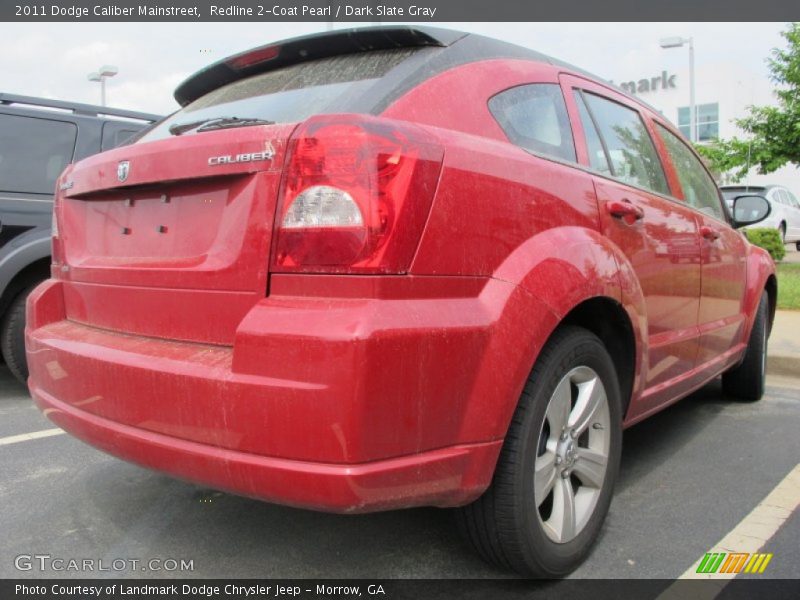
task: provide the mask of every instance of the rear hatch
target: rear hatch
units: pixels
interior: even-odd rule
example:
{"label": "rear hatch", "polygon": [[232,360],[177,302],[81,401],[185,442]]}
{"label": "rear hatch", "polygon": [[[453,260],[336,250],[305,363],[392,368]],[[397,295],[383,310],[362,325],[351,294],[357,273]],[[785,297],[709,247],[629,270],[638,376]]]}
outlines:
{"label": "rear hatch", "polygon": [[72,183],[58,206],[61,253],[67,315],[72,320],[118,331],[184,340],[230,344],[236,326],[246,312],[265,292],[270,238],[285,143],[294,126],[276,125],[219,131],[135,145],[108,152],[82,162],[62,180]]}
{"label": "rear hatch", "polygon": [[[266,292],[272,230],[287,142],[298,123],[315,114],[364,111],[364,97],[382,85],[382,79],[419,49],[398,48],[327,57],[256,73],[232,81],[194,98],[182,109],[139,137],[133,144],[83,160],[62,175],[56,206],[58,236],[54,242],[54,260],[64,282],[67,318],[80,323],[126,333],[215,344],[231,345],[240,320]],[[255,68],[246,54],[232,59],[249,73]],[[259,48],[252,61],[270,55]]]}

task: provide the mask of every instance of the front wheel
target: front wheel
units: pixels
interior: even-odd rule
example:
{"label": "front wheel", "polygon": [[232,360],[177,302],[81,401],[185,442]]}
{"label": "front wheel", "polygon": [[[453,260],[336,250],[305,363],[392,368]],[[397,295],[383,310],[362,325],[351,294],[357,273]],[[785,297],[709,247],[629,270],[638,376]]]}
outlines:
{"label": "front wheel", "polygon": [[757,309],[753,326],[743,360],[740,364],[723,374],[722,381],[724,394],[744,400],[757,401],[762,397],[765,389],[766,369],[769,306],[767,294],[763,293]]}
{"label": "front wheel", "polygon": [[524,389],[507,434],[491,486],[477,501],[458,510],[457,517],[460,529],[466,538],[485,559],[503,568],[512,569],[525,576],[556,577],[568,574],[584,560],[596,539],[608,511],[619,466],[621,447],[621,395],[613,362],[599,338],[585,329],[569,326],[557,331],[542,351]]}

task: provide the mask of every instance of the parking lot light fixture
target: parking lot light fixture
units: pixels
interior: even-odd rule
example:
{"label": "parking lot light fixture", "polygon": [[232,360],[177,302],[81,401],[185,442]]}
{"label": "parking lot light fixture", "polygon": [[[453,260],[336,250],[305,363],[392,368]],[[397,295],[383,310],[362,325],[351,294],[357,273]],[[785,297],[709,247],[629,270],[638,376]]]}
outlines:
{"label": "parking lot light fixture", "polygon": [[115,76],[118,72],[118,68],[112,65],[103,65],[98,71],[90,73],[88,76],[88,80],[94,82],[99,82],[101,86],[101,106],[106,106],[106,93],[105,82],[108,77]]}
{"label": "parking lot light fixture", "polygon": [[660,39],[660,47],[664,49],[677,48],[688,44],[689,54],[689,68],[690,90],[690,139],[693,143],[697,141],[697,120],[695,98],[694,52],[693,41],[693,37],[685,38],[678,36],[673,36]]}

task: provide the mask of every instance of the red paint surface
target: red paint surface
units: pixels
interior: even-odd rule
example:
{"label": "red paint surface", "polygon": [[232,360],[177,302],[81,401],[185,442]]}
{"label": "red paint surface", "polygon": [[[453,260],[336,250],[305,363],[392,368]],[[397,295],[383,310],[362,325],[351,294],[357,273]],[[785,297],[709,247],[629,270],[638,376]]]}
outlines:
{"label": "red paint surface", "polygon": [[[326,510],[365,511],[428,504],[451,507],[475,499],[490,482],[498,452],[522,388],[542,346],[562,319],[588,299],[606,298],[622,307],[635,335],[633,387],[625,424],[631,424],[683,397],[740,359],[759,299],[774,268],[766,254],[746,243],[730,226],[688,208],[662,143],[656,140],[671,191],[667,198],[591,173],[571,87],[584,87],[629,104],[611,89],[548,65],[515,60],[496,60],[457,67],[418,86],[390,106],[382,117],[410,123],[443,151],[435,194],[407,268],[396,274],[310,274],[269,272],[283,164],[294,125],[259,126],[183,136],[111,150],[68,168],[60,181],[73,181],[72,189],[56,198],[60,235],[55,241],[53,277],[30,295],[26,336],[32,394],[51,420],[111,454],[181,477],[271,501]],[[486,99],[511,86],[537,82],[560,83],[565,93],[580,165],[569,165],[540,158],[508,143],[486,107]],[[269,147],[277,152],[272,160],[209,167],[209,156],[259,152]],[[132,169],[123,189],[117,180],[116,165],[128,159]],[[632,103],[641,112],[652,135],[657,116]],[[718,238],[701,234],[712,227]]]}

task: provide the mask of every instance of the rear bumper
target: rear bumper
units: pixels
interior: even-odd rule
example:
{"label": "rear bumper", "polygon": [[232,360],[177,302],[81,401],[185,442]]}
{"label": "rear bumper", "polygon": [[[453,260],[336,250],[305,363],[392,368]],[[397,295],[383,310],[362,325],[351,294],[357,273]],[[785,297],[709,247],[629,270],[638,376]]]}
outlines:
{"label": "rear bumper", "polygon": [[357,513],[425,505],[454,506],[468,502],[485,488],[484,473],[492,470],[498,454],[500,442],[455,446],[409,456],[353,465],[315,463],[260,456],[192,442],[117,423],[95,416],[57,400],[31,383],[31,392],[38,406],[55,424],[87,443],[126,460],[182,478],[239,494],[286,505],[332,512]]}
{"label": "rear bumper", "polygon": [[192,481],[281,504],[337,512],[362,512],[423,505],[454,506],[474,500],[489,484],[502,443],[505,416],[491,411],[477,382],[486,371],[499,380],[509,377],[494,365],[482,365],[494,320],[489,300],[503,301],[497,290],[471,298],[469,288],[457,297],[383,300],[348,299],[337,302],[288,296],[264,300],[240,323],[233,348],[134,336],[90,327],[66,319],[61,281],[50,280],[35,290],[29,298],[26,338],[32,396],[49,419],[75,436],[115,456]]}

